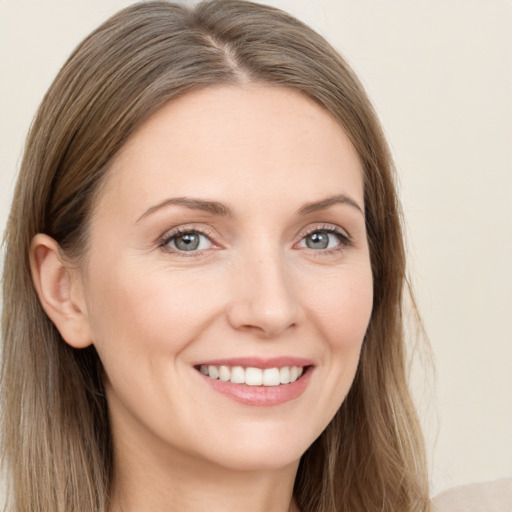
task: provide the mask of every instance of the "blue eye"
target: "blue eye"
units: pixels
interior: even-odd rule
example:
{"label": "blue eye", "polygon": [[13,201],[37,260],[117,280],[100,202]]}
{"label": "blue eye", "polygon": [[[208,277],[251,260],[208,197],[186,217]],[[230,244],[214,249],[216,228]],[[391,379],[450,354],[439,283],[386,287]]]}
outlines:
{"label": "blue eye", "polygon": [[173,234],[167,238],[164,245],[178,251],[187,252],[198,251],[211,248],[213,244],[209,238],[205,235],[196,231],[184,231]]}
{"label": "blue eye", "polygon": [[312,232],[303,237],[298,246],[315,250],[327,250],[335,248],[346,243],[346,237],[340,233],[332,230],[319,230]]}

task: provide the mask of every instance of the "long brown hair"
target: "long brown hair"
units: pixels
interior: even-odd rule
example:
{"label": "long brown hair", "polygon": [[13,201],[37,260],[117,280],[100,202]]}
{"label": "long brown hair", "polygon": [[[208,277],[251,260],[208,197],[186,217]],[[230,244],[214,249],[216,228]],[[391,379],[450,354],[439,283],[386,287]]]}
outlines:
{"label": "long brown hair", "polygon": [[425,512],[430,509],[422,438],[406,381],[402,313],[402,298],[405,282],[405,260],[399,207],[395,191],[393,164],[376,115],[358,79],[337,52],[313,30],[278,9],[239,0],[215,0],[190,8],[165,2],[144,2],[127,8],[104,23],[78,46],[57,76],[39,108],[28,137],[5,238],[6,254],[3,288],[2,451],[9,478],[12,508],[18,512],[64,512],[105,511],[108,507],[109,487],[112,473],[112,443],[99,359],[93,346],[79,351],[67,345],[42,309],[30,277],[29,250],[32,238],[42,231],[57,240],[63,252],[78,259],[87,249],[88,219],[112,158],[141,123],[168,101],[187,92],[212,85],[254,82],[295,89],[315,100],[342,125],[357,150],[364,167],[365,212],[374,283],[373,311],[356,376],[349,394],[332,422],[302,457],[295,484],[295,499],[303,512]]}

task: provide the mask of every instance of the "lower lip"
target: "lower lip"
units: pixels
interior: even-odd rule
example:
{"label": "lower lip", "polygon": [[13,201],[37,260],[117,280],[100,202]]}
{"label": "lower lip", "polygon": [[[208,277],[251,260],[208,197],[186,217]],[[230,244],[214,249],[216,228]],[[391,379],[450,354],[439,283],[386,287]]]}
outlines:
{"label": "lower lip", "polygon": [[309,383],[313,368],[307,367],[301,377],[292,383],[275,386],[251,386],[244,384],[236,384],[229,382],[224,382],[217,379],[213,379],[198,372],[199,374],[213,390],[228,397],[242,404],[252,406],[267,407],[280,405],[298,398],[305,390]]}

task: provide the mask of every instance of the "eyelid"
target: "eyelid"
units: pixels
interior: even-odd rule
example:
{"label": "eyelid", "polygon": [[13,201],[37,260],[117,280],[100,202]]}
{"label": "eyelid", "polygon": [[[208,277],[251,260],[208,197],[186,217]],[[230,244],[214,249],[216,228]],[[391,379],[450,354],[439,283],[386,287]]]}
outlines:
{"label": "eyelid", "polygon": [[296,245],[303,241],[305,237],[316,232],[324,232],[336,235],[340,240],[340,244],[334,248],[321,250],[314,250],[314,252],[321,254],[339,250],[353,245],[353,240],[346,230],[335,224],[325,224],[310,225],[300,231],[298,235],[297,234],[298,240],[295,245]]}
{"label": "eyelid", "polygon": [[[212,230],[207,227],[192,224],[190,225],[183,225],[177,226],[168,230],[158,238],[157,244],[159,248],[167,252],[178,254],[181,256],[195,256],[200,255],[206,251],[212,249],[220,248],[220,246],[215,240],[215,236]],[[353,245],[353,241],[347,230],[335,224],[322,223],[318,224],[309,225],[302,229],[297,235],[298,240],[293,246],[297,246],[305,237],[316,232],[324,232],[336,235],[340,240],[340,244],[334,248],[321,250],[315,250],[313,251],[320,254],[340,250]],[[167,246],[173,238],[183,234],[189,233],[196,233],[205,237],[210,241],[213,247],[201,250],[187,252]]]}
{"label": "eyelid", "polygon": [[[159,248],[165,252],[177,254],[187,257],[196,256],[200,255],[204,252],[213,248],[218,248],[219,246],[215,241],[213,232],[209,229],[203,226],[187,225],[181,225],[168,230],[159,237],[157,244]],[[191,233],[195,233],[205,237],[211,242],[212,246],[211,248],[188,252],[173,248],[168,245],[171,240],[176,237],[183,234],[188,234]]]}
{"label": "eyelid", "polygon": [[298,233],[297,238],[301,239],[308,235],[318,231],[321,231],[338,234],[341,237],[347,241],[347,243],[352,243],[352,239],[350,235],[347,230],[335,224],[325,223],[317,224],[309,225],[304,228]]}

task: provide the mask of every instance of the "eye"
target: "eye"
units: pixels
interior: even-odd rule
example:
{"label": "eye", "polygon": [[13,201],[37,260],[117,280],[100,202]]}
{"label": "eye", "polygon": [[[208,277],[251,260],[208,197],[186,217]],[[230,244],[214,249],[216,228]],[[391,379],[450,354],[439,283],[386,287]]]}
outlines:
{"label": "eye", "polygon": [[336,247],[347,245],[349,242],[348,237],[344,234],[334,229],[330,228],[331,229],[321,229],[313,231],[305,235],[298,244],[298,247],[311,249],[314,250],[328,250],[338,248]]}
{"label": "eye", "polygon": [[163,246],[172,250],[183,252],[191,252],[205,250],[211,248],[213,244],[207,235],[204,234],[197,231],[190,230],[188,231],[179,231],[172,234],[164,240]]}

